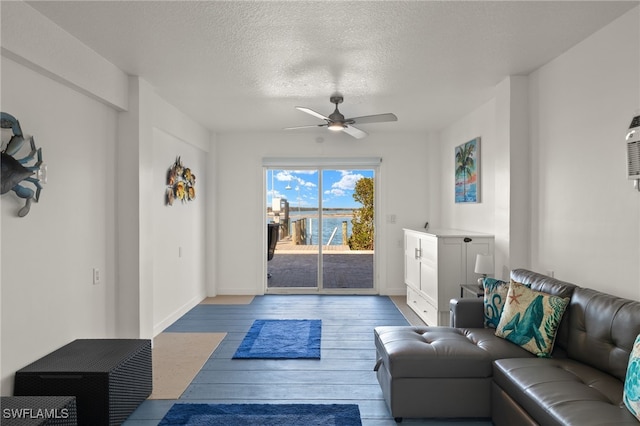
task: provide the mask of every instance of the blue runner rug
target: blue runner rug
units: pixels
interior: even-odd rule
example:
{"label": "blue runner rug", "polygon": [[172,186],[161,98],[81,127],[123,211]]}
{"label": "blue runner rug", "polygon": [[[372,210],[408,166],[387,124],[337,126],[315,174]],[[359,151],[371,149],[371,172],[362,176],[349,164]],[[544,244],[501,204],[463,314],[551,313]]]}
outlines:
{"label": "blue runner rug", "polygon": [[321,320],[255,320],[247,334],[234,355],[232,359],[320,359],[321,327]]}
{"label": "blue runner rug", "polygon": [[193,426],[201,425],[214,426],[244,426],[248,425],[281,426],[362,426],[358,405],[354,404],[218,404],[179,404],[174,404],[158,426],[184,425]]}

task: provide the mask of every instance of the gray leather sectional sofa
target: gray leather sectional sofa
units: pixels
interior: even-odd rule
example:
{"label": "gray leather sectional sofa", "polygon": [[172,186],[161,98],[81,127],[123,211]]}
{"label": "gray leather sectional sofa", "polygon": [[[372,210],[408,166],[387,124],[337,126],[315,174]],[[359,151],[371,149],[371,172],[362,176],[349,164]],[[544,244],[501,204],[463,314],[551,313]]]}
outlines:
{"label": "gray leather sectional sofa", "polygon": [[531,285],[531,289],[571,299],[560,324],[551,358],[539,358],[510,342],[495,335],[495,329],[484,328],[482,298],[451,300],[451,327],[399,326],[377,327],[374,332],[378,363],[375,368],[384,397],[393,417],[399,422],[404,418],[491,418],[495,425],[636,425],[640,424],[623,403],[623,388],[629,356],[635,339],[640,332],[640,303],[584,288],[524,269],[511,271],[511,280]]}

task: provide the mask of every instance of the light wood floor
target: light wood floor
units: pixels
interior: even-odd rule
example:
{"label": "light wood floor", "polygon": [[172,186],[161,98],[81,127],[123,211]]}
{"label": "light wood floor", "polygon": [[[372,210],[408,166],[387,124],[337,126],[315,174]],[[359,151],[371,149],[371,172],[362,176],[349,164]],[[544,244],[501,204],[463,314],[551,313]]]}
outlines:
{"label": "light wood floor", "polygon": [[[377,296],[315,295],[268,295],[256,297],[248,304],[199,304],[165,331],[173,333],[228,333],[178,400],[146,400],[123,425],[128,426],[156,425],[174,403],[320,403],[359,404],[363,426],[396,425],[388,411],[374,373],[375,355],[373,328],[379,325],[408,325],[407,321],[390,298]],[[232,356],[255,319],[322,319],[321,360],[232,360]],[[490,425],[490,422],[460,422],[413,419],[406,419],[402,424],[441,425]],[[401,297],[396,303],[402,303]]]}

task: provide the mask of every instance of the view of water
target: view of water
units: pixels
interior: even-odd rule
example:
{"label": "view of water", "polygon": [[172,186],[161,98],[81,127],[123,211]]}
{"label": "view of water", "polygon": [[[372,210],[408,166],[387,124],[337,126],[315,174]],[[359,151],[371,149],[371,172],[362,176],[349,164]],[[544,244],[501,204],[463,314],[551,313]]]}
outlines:
{"label": "view of water", "polygon": [[[351,221],[352,217],[350,210],[348,215],[343,212],[333,212],[328,215],[323,215],[322,232],[322,245],[327,245],[333,231],[337,228],[335,235],[331,241],[331,245],[346,245],[347,241],[342,241],[342,222],[347,221],[347,238],[351,235],[352,229],[352,225]],[[306,224],[308,235],[310,239],[307,243],[310,245],[318,245],[318,217],[308,212],[290,212],[290,218],[291,222],[298,220],[301,218],[306,218]]]}

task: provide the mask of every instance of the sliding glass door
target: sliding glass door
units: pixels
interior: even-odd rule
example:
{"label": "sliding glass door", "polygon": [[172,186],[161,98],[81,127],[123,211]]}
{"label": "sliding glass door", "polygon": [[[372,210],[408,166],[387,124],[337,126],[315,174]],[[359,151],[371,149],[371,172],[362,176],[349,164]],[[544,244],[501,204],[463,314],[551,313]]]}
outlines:
{"label": "sliding glass door", "polygon": [[299,293],[312,291],[331,292],[372,292],[374,288],[373,260],[374,256],[373,201],[374,169],[298,168],[294,169],[266,168],[266,228],[273,230],[277,228],[277,243],[268,255],[267,268],[267,291],[276,292]]}
{"label": "sliding glass door", "polygon": [[267,263],[268,275],[267,288],[277,288],[285,290],[302,289],[319,289],[318,259],[320,254],[320,247],[317,241],[317,219],[319,215],[318,183],[319,179],[319,170],[295,170],[267,169],[267,214],[266,218],[269,226],[277,225],[278,233],[277,243],[273,254]]}
{"label": "sliding glass door", "polygon": [[[352,289],[373,290],[373,241],[374,237],[373,222],[373,170],[342,170],[328,169],[322,171],[323,194],[322,213],[323,234],[322,251],[322,284],[325,289]],[[370,226],[363,227],[361,219],[366,216],[371,218]],[[365,198],[370,201],[370,206],[362,203]],[[362,214],[366,208],[371,215]]]}

